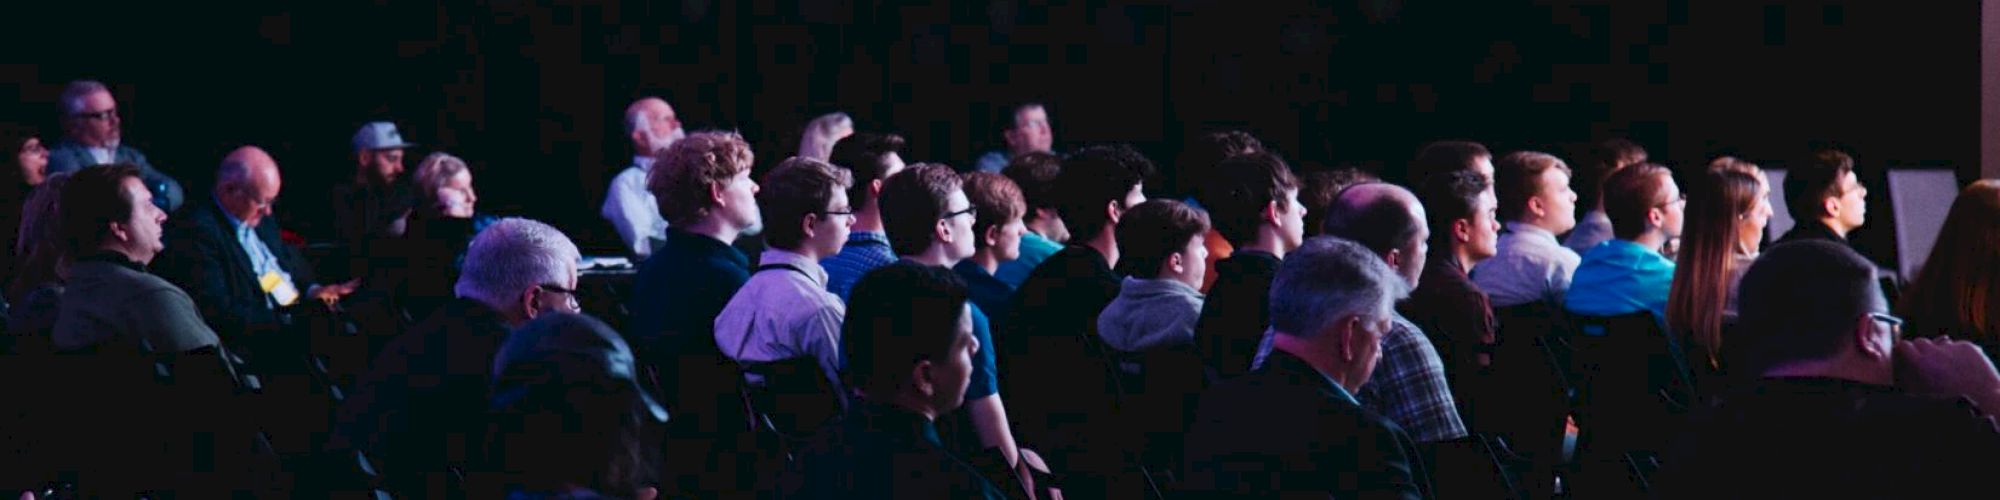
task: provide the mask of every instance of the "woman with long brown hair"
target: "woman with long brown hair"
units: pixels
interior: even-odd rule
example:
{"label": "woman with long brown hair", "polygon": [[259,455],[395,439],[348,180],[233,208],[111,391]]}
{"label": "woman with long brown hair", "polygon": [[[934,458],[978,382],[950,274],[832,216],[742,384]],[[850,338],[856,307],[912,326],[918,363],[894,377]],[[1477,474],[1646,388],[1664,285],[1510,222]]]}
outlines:
{"label": "woman with long brown hair", "polygon": [[1734,315],[1737,284],[1760,250],[1762,231],[1773,211],[1768,201],[1769,184],[1756,166],[1725,157],[1714,162],[1691,183],[1680,250],[1670,291],[1666,318],[1669,329],[1685,340],[1684,348],[1690,355],[1690,366],[1707,379],[1721,373],[1725,364],[1721,355],[1725,317]]}
{"label": "woman with long brown hair", "polygon": [[1979,343],[1991,358],[2000,346],[2000,291],[1994,288],[2000,281],[2000,179],[1976,181],[1962,190],[1950,209],[1931,252],[1897,310],[1907,321],[1905,331],[1912,337],[1950,337]]}

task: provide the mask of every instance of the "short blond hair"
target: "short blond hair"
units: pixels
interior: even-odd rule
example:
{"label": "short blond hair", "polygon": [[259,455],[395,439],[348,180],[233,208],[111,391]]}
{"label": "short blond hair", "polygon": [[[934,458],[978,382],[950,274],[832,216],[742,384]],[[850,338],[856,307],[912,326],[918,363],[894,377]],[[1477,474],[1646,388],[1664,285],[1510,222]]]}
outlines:
{"label": "short blond hair", "polygon": [[696,224],[715,207],[710,193],[712,189],[728,183],[730,178],[751,168],[755,156],[746,141],[737,132],[723,131],[692,133],[656,155],[656,162],[647,179],[647,190],[657,197],[659,211],[672,225],[685,226]]}

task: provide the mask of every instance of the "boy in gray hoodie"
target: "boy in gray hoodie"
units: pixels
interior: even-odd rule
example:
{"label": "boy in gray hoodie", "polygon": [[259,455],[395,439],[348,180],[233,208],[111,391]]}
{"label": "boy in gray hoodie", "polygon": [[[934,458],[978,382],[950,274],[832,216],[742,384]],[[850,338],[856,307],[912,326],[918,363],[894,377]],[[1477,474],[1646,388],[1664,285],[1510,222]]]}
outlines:
{"label": "boy in gray hoodie", "polygon": [[1111,348],[1127,353],[1191,343],[1204,298],[1198,289],[1206,272],[1207,251],[1203,238],[1210,226],[1206,212],[1174,200],[1152,200],[1131,208],[1118,223],[1116,235],[1122,255],[1120,263],[1128,275],[1123,281],[1120,292],[1098,317],[1098,331],[1101,339]]}

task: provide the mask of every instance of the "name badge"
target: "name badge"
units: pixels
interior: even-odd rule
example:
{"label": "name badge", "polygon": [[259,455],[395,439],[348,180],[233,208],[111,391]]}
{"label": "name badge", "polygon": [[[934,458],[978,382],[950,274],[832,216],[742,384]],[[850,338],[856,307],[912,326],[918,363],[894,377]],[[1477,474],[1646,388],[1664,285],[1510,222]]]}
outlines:
{"label": "name badge", "polygon": [[289,306],[293,304],[299,299],[300,295],[294,284],[281,273],[270,271],[260,277],[260,285],[263,291],[269,294],[279,306]]}

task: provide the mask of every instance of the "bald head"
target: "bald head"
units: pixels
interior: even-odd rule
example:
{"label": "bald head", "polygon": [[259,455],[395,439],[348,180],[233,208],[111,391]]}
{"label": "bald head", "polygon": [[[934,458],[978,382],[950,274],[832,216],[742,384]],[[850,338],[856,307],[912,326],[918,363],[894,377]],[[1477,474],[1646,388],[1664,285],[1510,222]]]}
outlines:
{"label": "bald head", "polygon": [[253,146],[244,146],[233,151],[226,156],[217,172],[214,194],[219,204],[232,216],[246,225],[254,227],[266,216],[270,214],[272,206],[280,191],[282,180],[277,163],[266,151]]}
{"label": "bald head", "polygon": [[662,150],[685,135],[675,111],[665,100],[655,97],[646,97],[634,102],[626,109],[625,118],[626,129],[638,154],[650,155]]}
{"label": "bald head", "polygon": [[1347,239],[1361,244],[1380,255],[1414,287],[1423,266],[1429,232],[1424,209],[1413,193],[1399,186],[1379,182],[1354,185],[1342,191],[1328,208],[1322,227],[1323,234]]}

